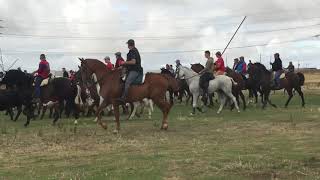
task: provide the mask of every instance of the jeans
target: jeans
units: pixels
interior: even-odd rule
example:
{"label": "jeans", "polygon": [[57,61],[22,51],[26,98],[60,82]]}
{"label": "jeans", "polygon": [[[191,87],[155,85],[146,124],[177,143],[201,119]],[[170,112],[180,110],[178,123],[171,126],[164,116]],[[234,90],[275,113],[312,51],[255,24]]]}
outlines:
{"label": "jeans", "polygon": [[282,73],[280,69],[279,71],[277,71],[276,70],[275,77],[276,86],[280,86],[280,77]]}
{"label": "jeans", "polygon": [[42,81],[43,81],[43,78],[40,76],[36,76],[35,81],[35,98],[40,98],[41,94],[40,86]]}
{"label": "jeans", "polygon": [[206,94],[208,93],[209,81],[213,79],[213,77],[212,73],[206,72],[200,76],[199,84],[202,89],[203,89],[205,95]]}
{"label": "jeans", "polygon": [[121,98],[125,99],[127,97],[129,88],[132,83],[139,77],[139,73],[135,71],[130,71],[128,74],[127,78],[126,78],[124,90],[122,95]]}

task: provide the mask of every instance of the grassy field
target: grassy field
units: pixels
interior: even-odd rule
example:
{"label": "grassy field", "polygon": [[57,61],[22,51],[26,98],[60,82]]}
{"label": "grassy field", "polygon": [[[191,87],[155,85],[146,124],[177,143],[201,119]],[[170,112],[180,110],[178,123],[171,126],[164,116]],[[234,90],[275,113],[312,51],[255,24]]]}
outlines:
{"label": "grassy field", "polygon": [[28,129],[23,127],[24,117],[17,122],[11,122],[8,117],[1,115],[0,142],[0,179],[135,179],[139,180],[147,179],[258,179],[320,179],[320,91],[307,91],[306,96],[307,108],[300,108],[300,99],[296,95],[288,109],[282,108],[286,100],[282,93],[272,95],[272,100],[281,107],[274,109],[270,107],[263,111],[259,107],[251,106],[247,111],[239,113],[224,110],[221,116],[216,114],[217,106],[203,114],[198,114],[194,117],[189,116],[192,107],[176,104],[172,110],[169,121],[169,131],[160,131],[161,115],[157,109],[153,116],[153,120],[142,118],[129,121],[121,120],[121,132],[117,135],[112,134],[114,124],[111,117],[105,117],[108,121],[109,129],[105,130],[91,121],[94,118],[81,119],[78,126],[74,127],[72,119],[62,119],[58,126],[53,127],[48,119],[33,121]]}

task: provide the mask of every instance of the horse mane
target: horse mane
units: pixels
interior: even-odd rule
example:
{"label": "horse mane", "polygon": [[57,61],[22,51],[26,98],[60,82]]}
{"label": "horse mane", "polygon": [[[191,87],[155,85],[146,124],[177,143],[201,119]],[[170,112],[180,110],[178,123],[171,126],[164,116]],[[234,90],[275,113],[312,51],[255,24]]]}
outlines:
{"label": "horse mane", "polygon": [[194,74],[192,75],[198,74],[195,72],[190,68],[185,66],[180,66],[185,69],[186,69],[191,72]]}
{"label": "horse mane", "polygon": [[196,64],[191,64],[191,66],[199,66],[203,68],[205,67],[203,65],[199,63],[194,63]]}
{"label": "horse mane", "polygon": [[253,64],[255,66],[267,73],[270,73],[270,71],[268,71],[266,67],[262,64],[258,62],[257,62]]}

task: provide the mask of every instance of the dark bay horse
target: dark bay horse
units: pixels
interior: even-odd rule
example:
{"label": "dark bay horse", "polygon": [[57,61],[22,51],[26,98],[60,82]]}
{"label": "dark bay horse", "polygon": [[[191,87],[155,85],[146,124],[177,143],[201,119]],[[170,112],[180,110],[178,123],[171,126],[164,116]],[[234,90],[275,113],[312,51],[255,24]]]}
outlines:
{"label": "dark bay horse", "polygon": [[269,98],[271,90],[276,90],[285,89],[288,93],[289,97],[285,104],[285,107],[287,107],[289,103],[293,96],[293,88],[297,91],[301,98],[303,108],[305,106],[305,102],[303,93],[301,89],[301,86],[303,86],[305,79],[303,74],[299,72],[298,73],[294,73],[290,72],[285,74],[285,78],[280,79],[280,89],[273,89],[272,84],[273,79],[272,72],[268,71],[264,65],[260,63],[255,63],[248,69],[249,77],[248,81],[251,83],[256,85],[256,88],[260,88],[262,94],[263,100],[263,107],[264,109],[267,103],[268,102],[271,106],[276,107],[276,105],[272,104]]}
{"label": "dark bay horse", "polygon": [[[81,63],[81,73],[83,81],[85,82],[91,79],[93,75],[95,76],[99,87],[98,91],[102,102],[99,107],[96,115],[97,117],[97,121],[103,128],[107,129],[107,124],[102,122],[101,112],[107,105],[112,104],[114,108],[114,112],[116,124],[116,130],[113,132],[119,132],[120,128],[119,113],[119,103],[117,100],[121,95],[123,84],[121,81],[121,69],[110,70],[106,70],[105,65],[101,61],[94,59],[80,59]],[[165,97],[166,91],[170,88],[178,90],[178,86],[175,79],[168,76],[164,76],[158,73],[147,73],[145,77],[145,82],[140,85],[133,85],[129,88],[129,92],[125,102],[131,103],[140,101],[145,98],[151,99],[161,110],[163,114],[163,117],[161,129],[167,130],[168,126],[168,115],[172,106],[167,102],[165,101]]]}
{"label": "dark bay horse", "polygon": [[244,78],[241,74],[237,73],[228,67],[226,67],[226,75],[232,78],[237,84],[238,85],[234,85],[232,89],[233,93],[237,100],[237,101],[239,105],[239,96],[240,96],[243,103],[243,110],[247,109],[246,108],[246,104],[245,97],[242,91],[243,90],[247,89],[246,82]]}

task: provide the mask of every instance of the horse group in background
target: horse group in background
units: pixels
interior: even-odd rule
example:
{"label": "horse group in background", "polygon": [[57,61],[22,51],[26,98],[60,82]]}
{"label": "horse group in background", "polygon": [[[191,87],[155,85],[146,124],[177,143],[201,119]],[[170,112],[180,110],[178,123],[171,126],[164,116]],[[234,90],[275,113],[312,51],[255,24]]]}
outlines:
{"label": "horse group in background", "polygon": [[[132,119],[135,115],[140,117],[144,107],[148,107],[148,115],[150,119],[153,108],[153,103],[160,109],[163,115],[161,129],[168,129],[168,116],[176,98],[180,104],[186,95],[186,105],[192,98],[192,115],[195,115],[196,109],[203,113],[203,106],[198,105],[198,100],[202,94],[202,90],[199,86],[199,73],[204,67],[200,64],[191,64],[191,68],[179,65],[174,73],[166,68],[162,68],[160,73],[146,73],[144,82],[131,86],[126,100],[127,105],[120,104],[116,99],[120,97],[123,86],[122,71],[117,69],[107,70],[104,64],[98,60],[94,59],[86,59],[80,58],[80,64],[79,69],[75,74],[73,79],[61,77],[49,77],[46,84],[41,87],[41,95],[40,102],[33,102],[34,84],[34,79],[33,75],[17,70],[10,70],[6,72],[1,82],[6,87],[0,90],[0,110],[5,111],[9,114],[11,119],[16,121],[22,112],[27,118],[25,126],[29,125],[31,120],[38,116],[42,119],[49,108],[52,113],[53,119],[53,125],[64,115],[68,118],[71,114],[77,120],[81,114],[88,117],[92,115],[96,116],[96,120],[103,128],[107,128],[106,122],[102,121],[102,115],[105,110],[115,116],[116,126],[115,132],[120,131],[120,120],[119,122],[120,111],[119,107],[122,107],[123,113],[127,114],[130,106],[130,112],[127,119]],[[262,63],[253,63],[248,69],[248,78],[242,75],[229,68],[226,68],[226,74],[217,76],[209,82],[209,94],[208,99],[202,99],[204,106],[212,107],[214,103],[213,98],[215,93],[220,104],[217,113],[221,113],[222,109],[226,104],[230,104],[231,109],[235,108],[239,112],[240,99],[242,102],[242,107],[244,111],[247,105],[244,91],[248,90],[250,96],[254,96],[257,104],[258,100],[258,93],[261,96],[262,108],[265,108],[268,103],[275,108],[277,106],[270,101],[270,92],[274,89],[271,82],[273,81],[273,75]],[[280,82],[280,88],[275,90],[284,89],[288,92],[289,97],[284,106],[287,107],[293,96],[293,89],[300,95],[303,107],[305,104],[304,96],[301,87],[304,83],[304,75],[301,73],[287,72]],[[14,118],[13,108],[17,108],[17,113]],[[137,108],[141,105],[141,111],[137,114]],[[165,96],[169,93],[169,99]]]}

